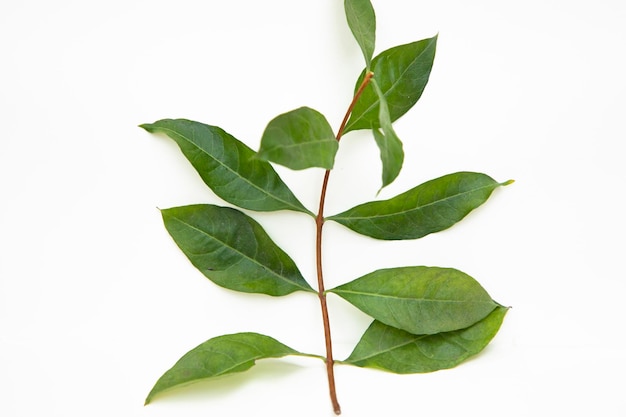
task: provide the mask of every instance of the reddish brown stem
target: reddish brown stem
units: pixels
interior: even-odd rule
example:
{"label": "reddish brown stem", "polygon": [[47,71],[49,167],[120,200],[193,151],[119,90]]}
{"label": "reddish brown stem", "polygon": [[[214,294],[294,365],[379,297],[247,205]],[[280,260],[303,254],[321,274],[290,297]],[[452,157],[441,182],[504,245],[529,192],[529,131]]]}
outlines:
{"label": "reddish brown stem", "polygon": [[[330,170],[326,170],[321,191],[318,213],[316,217],[316,263],[318,286],[318,295],[320,300],[324,330],[326,349],[326,362],[330,396],[332,404],[335,414],[341,414],[341,409],[337,399],[334,374],[334,363],[332,351],[332,343],[329,316],[326,298],[322,268],[322,232],[324,221],[324,210],[326,195],[330,174]],[[341,125],[337,133],[336,140],[340,141],[349,118],[355,105],[363,91],[373,76],[373,72],[368,72],[356,93],[345,115]]]}

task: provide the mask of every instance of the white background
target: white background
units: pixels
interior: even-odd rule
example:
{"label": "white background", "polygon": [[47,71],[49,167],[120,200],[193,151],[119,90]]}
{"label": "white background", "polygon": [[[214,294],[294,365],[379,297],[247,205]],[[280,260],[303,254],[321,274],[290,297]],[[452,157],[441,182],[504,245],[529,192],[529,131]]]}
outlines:
{"label": "white background", "polygon": [[[165,232],[157,208],[205,202],[224,204],[208,190],[171,140],[146,133],[136,125],[177,116],[220,126],[256,150],[266,122],[278,114],[307,104],[325,114],[333,126],[339,125],[363,62],[346,24],[341,0],[132,1],[3,0],[0,11],[0,416],[241,416],[331,416],[323,362],[313,359],[265,360],[246,373],[196,385],[161,397],[145,408],[142,401],[158,377],[184,353],[210,337],[244,331],[261,331],[300,351],[324,354],[318,300],[306,293],[279,298],[235,293],[215,286],[192,267]],[[620,1],[409,1],[374,1],[378,19],[377,53],[389,47],[440,34],[431,80],[420,102],[395,125],[407,152],[401,176],[378,196],[386,199],[429,179],[460,170],[482,171],[501,181],[516,179],[515,184],[498,190],[486,204],[452,229],[416,241],[382,242],[362,237],[330,222],[325,229],[325,264],[328,289],[378,268],[407,265],[455,266],[475,277],[498,302],[513,306],[496,338],[482,354],[454,369],[423,375],[402,376],[348,366],[336,367],[338,394],[345,416],[434,415],[530,416],[571,415],[625,416],[624,255],[624,165],[626,70],[626,4]],[[330,183],[327,215],[375,198],[381,178],[377,150],[368,134],[356,133],[345,136]],[[300,213],[252,214],[293,258],[313,285],[313,221]],[[349,304],[329,296],[336,357],[345,359],[370,321]],[[277,169],[308,208],[316,209],[322,170],[297,172]]]}

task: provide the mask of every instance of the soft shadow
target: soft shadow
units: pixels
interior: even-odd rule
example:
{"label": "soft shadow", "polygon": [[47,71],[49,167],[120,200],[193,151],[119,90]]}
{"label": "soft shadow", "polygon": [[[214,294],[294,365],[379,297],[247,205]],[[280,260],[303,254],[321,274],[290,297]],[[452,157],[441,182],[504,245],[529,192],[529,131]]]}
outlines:
{"label": "soft shadow", "polygon": [[248,384],[254,380],[259,380],[270,382],[290,375],[302,368],[302,366],[277,359],[263,359],[250,369],[246,371],[222,376],[199,381],[167,390],[159,394],[153,400],[150,404],[157,402],[168,402],[173,403],[195,401],[205,401],[213,398],[224,397],[235,394],[238,389]]}

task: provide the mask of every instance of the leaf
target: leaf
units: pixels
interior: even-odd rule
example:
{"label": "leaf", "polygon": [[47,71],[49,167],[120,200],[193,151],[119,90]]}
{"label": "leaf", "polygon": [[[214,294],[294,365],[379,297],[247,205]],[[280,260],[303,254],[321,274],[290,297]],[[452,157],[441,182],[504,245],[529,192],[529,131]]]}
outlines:
{"label": "leaf", "polygon": [[498,332],[507,311],[506,307],[498,306],[487,317],[467,328],[455,331],[429,335],[415,335],[386,325],[375,320],[366,331],[348,359],[341,362],[363,367],[374,368],[401,374],[430,372],[454,367],[483,350]]}
{"label": "leaf", "polygon": [[313,167],[319,167],[327,169],[332,169],[338,147],[338,143],[330,125],[322,114],[308,107],[303,107],[278,116],[269,123],[262,136],[261,144],[258,156],[263,159],[275,162],[292,169],[297,170]]}
{"label": "leaf", "polygon": [[[387,100],[391,121],[395,121],[409,110],[419,100],[428,81],[433,63],[436,49],[437,36],[389,49],[372,59],[371,70]],[[379,117],[379,98],[371,84],[363,92],[360,98],[355,105],[344,132],[361,129],[371,129],[380,127]],[[364,69],[355,85],[360,86],[366,72]]]}
{"label": "leaf", "polygon": [[251,293],[261,293],[274,296],[286,295],[298,290],[315,292],[304,279],[293,260],[274,243],[259,224],[248,216],[234,209],[204,204],[170,208],[161,211],[165,227],[176,243],[196,268],[217,285],[233,290]]}
{"label": "leaf", "polygon": [[205,342],[188,352],[170,369],[161,376],[146,398],[145,404],[150,403],[155,396],[171,388],[189,384],[197,381],[229,374],[246,371],[252,367],[257,359],[278,358],[290,355],[299,355],[300,353],[270,337],[256,333],[240,333],[215,337]]}
{"label": "leaf", "polygon": [[377,128],[372,129],[377,144],[379,148],[383,168],[382,177],[382,185],[381,189],[388,185],[396,179],[403,165],[404,155],[402,143],[393,128],[388,109],[385,97],[375,79],[372,79],[372,84],[379,97],[379,119],[382,130],[382,134]]}
{"label": "leaf", "polygon": [[497,305],[475,279],[460,271],[449,268],[414,266],[379,270],[328,291],[338,295],[378,321],[414,334],[433,334],[466,328],[487,316]]}
{"label": "leaf", "polygon": [[314,215],[302,205],[268,162],[255,158],[256,153],[244,144],[218,127],[182,119],[164,119],[151,124],[144,124],[139,126],[152,133],[164,133],[174,140],[205,182],[220,198],[241,208],[260,211],[292,210]]}
{"label": "leaf", "polygon": [[375,13],[372,5],[369,0],[345,0],[344,5],[347,19],[349,27],[361,49],[364,56],[367,68],[369,69],[374,51],[375,47],[375,42],[376,20]]}
{"label": "leaf", "polygon": [[447,229],[462,219],[473,210],[483,204],[490,196],[495,188],[512,183],[512,180],[500,184],[485,174],[468,172],[457,172],[427,182],[385,201],[374,201],[359,205],[339,214],[327,217],[327,220],[333,220],[361,234],[378,239],[390,240],[415,239]]}

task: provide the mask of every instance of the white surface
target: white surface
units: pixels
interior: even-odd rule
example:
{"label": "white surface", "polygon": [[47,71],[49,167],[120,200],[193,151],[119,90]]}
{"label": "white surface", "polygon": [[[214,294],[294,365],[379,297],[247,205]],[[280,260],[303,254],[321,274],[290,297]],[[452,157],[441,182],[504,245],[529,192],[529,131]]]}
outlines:
{"label": "white surface", "polygon": [[[346,26],[341,1],[163,1],[30,1],[0,3],[0,416],[236,416],[250,411],[259,416],[331,416],[323,364],[310,358],[264,361],[248,373],[201,385],[143,406],[143,400],[157,378],[188,350],[212,336],[243,331],[262,331],[301,351],[324,353],[318,301],[305,293],[279,298],[239,294],[218,288],[195,271],[167,236],[156,208],[219,200],[207,189],[171,141],[145,133],[136,125],[168,117],[184,117],[220,126],[256,149],[265,123],[278,114],[306,104],[322,112],[337,127],[348,102],[363,59]],[[514,177],[516,184],[497,191],[488,203],[452,229],[414,242],[377,242],[328,223],[325,236],[326,274],[329,288],[377,268],[420,264],[456,267],[476,277],[497,301],[513,306],[500,333],[484,353],[456,369],[425,375],[401,376],[346,366],[336,367],[338,392],[345,416],[432,415],[530,416],[571,415],[626,416],[624,345],[624,185],[626,5],[620,1],[460,1],[414,2],[374,1],[378,17],[377,51],[440,33],[435,67],[422,101],[395,125],[407,152],[403,173],[379,198],[388,198],[427,179],[462,170],[482,171],[501,181]],[[345,137],[330,184],[327,215],[374,198],[379,185],[380,169],[374,142],[359,133]],[[313,222],[301,214],[252,214],[290,254],[313,283]],[[369,320],[337,297],[329,298],[337,358],[347,357]],[[322,172],[297,172],[278,170],[307,206],[316,207]]]}

